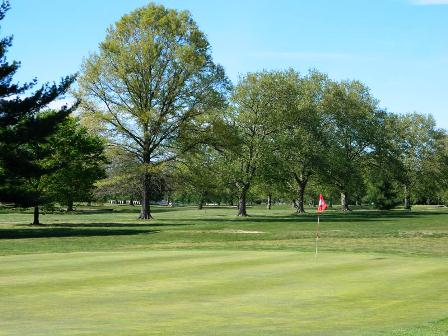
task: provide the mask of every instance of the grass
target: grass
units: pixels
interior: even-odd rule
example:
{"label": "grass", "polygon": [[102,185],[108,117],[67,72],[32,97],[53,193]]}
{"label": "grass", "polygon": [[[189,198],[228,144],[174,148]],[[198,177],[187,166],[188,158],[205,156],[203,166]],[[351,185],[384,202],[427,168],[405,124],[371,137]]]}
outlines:
{"label": "grass", "polygon": [[201,211],[191,208],[155,208],[156,221],[144,222],[136,220],[136,208],[121,206],[110,212],[101,208],[81,210],[73,214],[46,214],[40,219],[45,225],[37,227],[30,226],[31,214],[4,210],[0,217],[0,335],[384,335],[407,336],[448,335],[448,210],[422,207],[409,212],[400,210],[385,212],[361,210],[346,214],[328,210],[321,218],[321,235],[318,258],[314,257],[315,214],[293,216],[289,208],[278,208],[268,211],[262,208],[250,208],[251,218],[236,218],[234,209],[210,208]]}

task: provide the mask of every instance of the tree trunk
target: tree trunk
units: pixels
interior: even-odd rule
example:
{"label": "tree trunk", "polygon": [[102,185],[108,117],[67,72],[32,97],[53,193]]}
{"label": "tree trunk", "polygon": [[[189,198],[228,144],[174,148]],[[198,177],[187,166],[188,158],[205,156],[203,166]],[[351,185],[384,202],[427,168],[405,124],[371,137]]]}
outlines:
{"label": "tree trunk", "polygon": [[245,217],[247,216],[246,205],[246,201],[248,189],[249,189],[248,186],[244,186],[246,187],[243,187],[240,193],[238,205],[238,216]]}
{"label": "tree trunk", "polygon": [[306,186],[306,182],[300,182],[297,191],[298,200],[297,198],[297,213],[305,213],[304,204],[304,195]]}
{"label": "tree trunk", "polygon": [[130,197],[130,204],[131,206],[135,206],[134,202],[134,198],[132,197]]}
{"label": "tree trunk", "polygon": [[294,198],[292,201],[292,205],[293,209],[297,210],[298,208],[297,202]]}
{"label": "tree trunk", "polygon": [[33,225],[40,225],[39,218],[39,206],[37,205],[35,206],[34,207],[34,214]]}
{"label": "tree trunk", "polygon": [[151,177],[149,173],[144,173],[143,184],[142,199],[141,206],[141,210],[140,214],[139,219],[151,219],[153,218],[151,214],[150,205],[150,194],[151,192],[150,187],[151,181]]}
{"label": "tree trunk", "polygon": [[348,193],[346,192],[341,192],[341,210],[345,212],[351,210],[349,209],[348,198]]}
{"label": "tree trunk", "polygon": [[270,193],[268,194],[267,203],[267,209],[270,210],[271,210],[272,206],[272,194]]}
{"label": "tree trunk", "polygon": [[405,196],[404,201],[404,208],[408,210],[412,209],[411,208],[411,205],[409,192],[407,187],[405,184],[404,188],[404,192]]}
{"label": "tree trunk", "polygon": [[73,210],[73,199],[69,198],[68,197],[67,204],[67,212],[72,212]]}
{"label": "tree trunk", "polygon": [[204,205],[204,200],[205,199],[201,198],[198,204],[198,210],[202,210]]}

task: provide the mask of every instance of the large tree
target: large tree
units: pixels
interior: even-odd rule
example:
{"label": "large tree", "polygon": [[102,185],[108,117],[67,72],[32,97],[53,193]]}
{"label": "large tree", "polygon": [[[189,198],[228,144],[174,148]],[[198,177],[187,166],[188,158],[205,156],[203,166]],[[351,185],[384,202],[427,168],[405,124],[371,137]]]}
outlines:
{"label": "large tree", "polygon": [[[40,111],[56,99],[64,95],[75,78],[72,76],[64,78],[59,85],[45,85],[33,92],[29,92],[36,83],[35,81],[22,85],[12,83],[13,77],[20,65],[18,62],[7,63],[6,53],[12,42],[12,37],[7,37],[0,40],[0,201],[14,203],[21,206],[35,206],[35,212],[38,211],[37,206],[43,201],[39,189],[34,187],[33,181],[37,181],[40,177],[53,171],[59,167],[48,165],[46,159],[51,155],[51,151],[47,145],[48,137],[56,131],[57,127],[69,114],[74,107],[69,108],[65,106],[61,109],[50,113],[41,113]],[[9,8],[8,2],[3,2],[0,6],[0,20],[4,18],[5,13]]]}
{"label": "large tree", "polygon": [[368,87],[358,81],[343,81],[341,82],[331,82],[326,89],[323,100],[323,105],[325,110],[326,126],[325,132],[328,139],[328,146],[325,151],[328,156],[328,163],[326,170],[326,176],[339,190],[341,194],[341,209],[345,211],[349,210],[349,196],[350,192],[354,193],[359,188],[363,181],[363,166],[369,162],[366,158],[379,150],[384,142],[384,125],[387,114],[379,108],[377,100],[372,96]]}
{"label": "large tree", "polygon": [[301,78],[298,73],[291,72],[291,88],[290,93],[292,102],[289,104],[290,108],[284,110],[281,119],[282,127],[276,138],[278,144],[277,151],[281,162],[280,166],[285,169],[285,174],[288,178],[288,185],[295,194],[297,208],[297,212],[301,213],[305,212],[304,207],[304,197],[306,188],[312,176],[320,171],[324,162],[326,147],[326,139],[324,130],[325,122],[322,105],[323,98],[328,82],[327,76],[316,71],[312,71],[307,75]]}
{"label": "large tree", "polygon": [[406,209],[410,209],[413,200],[420,200],[426,202],[428,198],[434,197],[442,188],[447,186],[446,169],[447,160],[446,145],[446,135],[445,131],[437,128],[434,118],[430,115],[424,115],[417,113],[412,113],[396,116],[394,126],[396,134],[395,143],[403,169],[402,168],[399,180],[403,184],[404,205]]}
{"label": "large tree", "polygon": [[247,216],[246,205],[248,193],[255,179],[260,173],[260,169],[269,156],[274,155],[275,145],[275,134],[280,127],[279,120],[282,110],[288,108],[288,100],[291,95],[289,82],[292,75],[290,71],[274,72],[263,71],[256,73],[250,73],[241,79],[235,89],[232,99],[232,107],[228,119],[235,129],[239,141],[238,146],[233,146],[231,150],[227,152],[229,164],[228,168],[231,173],[233,182],[238,191],[239,200],[238,209],[238,216]]}
{"label": "large tree", "polygon": [[210,124],[205,116],[221,105],[230,86],[222,68],[213,63],[209,44],[204,34],[200,31],[188,12],[169,9],[155,4],[151,4],[122,17],[116,24],[109,29],[105,40],[101,43],[99,52],[92,55],[84,62],[79,82],[80,86],[79,94],[83,99],[84,116],[94,118],[104,124],[103,132],[108,138],[111,144],[118,146],[135,155],[143,167],[141,220],[151,218],[150,208],[152,171],[160,164],[174,159],[182,152],[188,151],[199,142],[197,135],[207,130]]}

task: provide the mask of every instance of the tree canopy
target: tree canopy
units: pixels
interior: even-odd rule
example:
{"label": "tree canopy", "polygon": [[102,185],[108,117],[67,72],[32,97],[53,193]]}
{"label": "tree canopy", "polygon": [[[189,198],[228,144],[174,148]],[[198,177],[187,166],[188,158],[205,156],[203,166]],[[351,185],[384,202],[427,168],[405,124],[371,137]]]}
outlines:
{"label": "tree canopy", "polygon": [[182,152],[188,151],[204,139],[200,135],[206,132],[210,126],[207,116],[224,103],[229,84],[221,67],[213,63],[209,43],[188,12],[169,9],[155,4],[150,4],[122,17],[116,24],[109,29],[105,40],[101,43],[99,52],[92,55],[84,62],[79,82],[80,86],[79,95],[83,100],[84,117],[97,119],[103,127],[102,131],[112,145],[118,146],[133,154],[145,168],[142,176],[143,186],[141,219],[151,218],[149,203],[151,196],[151,172],[154,166],[173,160]]}

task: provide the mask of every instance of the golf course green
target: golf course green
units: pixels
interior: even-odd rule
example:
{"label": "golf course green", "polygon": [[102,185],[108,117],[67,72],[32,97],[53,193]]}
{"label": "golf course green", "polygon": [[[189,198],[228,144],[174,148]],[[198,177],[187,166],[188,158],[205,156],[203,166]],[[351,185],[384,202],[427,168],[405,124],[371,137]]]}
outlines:
{"label": "golf course green", "polygon": [[331,209],[321,216],[321,236],[317,258],[315,254],[315,214],[295,216],[288,207],[268,211],[262,208],[250,208],[251,218],[236,218],[235,209],[215,207],[200,211],[189,207],[155,208],[155,221],[145,222],[136,220],[136,210],[125,206],[112,209],[97,208],[79,209],[73,214],[55,213],[42,216],[42,226],[29,226],[30,213],[1,210],[0,219],[0,335],[404,335],[448,335],[448,210],[435,208],[417,208],[410,212],[400,210],[385,212],[359,209],[345,215]]}

